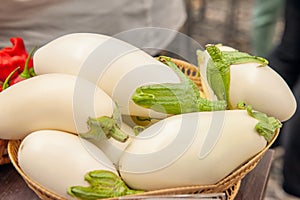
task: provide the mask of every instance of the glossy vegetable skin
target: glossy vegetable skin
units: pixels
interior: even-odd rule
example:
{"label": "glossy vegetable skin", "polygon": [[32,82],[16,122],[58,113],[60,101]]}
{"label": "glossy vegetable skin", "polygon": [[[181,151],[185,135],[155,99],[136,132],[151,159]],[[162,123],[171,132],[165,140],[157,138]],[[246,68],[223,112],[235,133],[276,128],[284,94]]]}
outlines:
{"label": "glossy vegetable skin", "polygon": [[66,199],[75,199],[67,194],[67,188],[74,185],[88,186],[88,183],[84,179],[85,174],[91,171],[98,170],[106,170],[116,174],[118,174],[114,166],[101,150],[87,141],[82,139],[75,135],[60,131],[52,130],[40,130],[42,131],[37,131],[30,134],[22,141],[18,153],[18,162],[21,168],[26,175],[49,191]]}
{"label": "glossy vegetable skin", "polygon": [[[253,106],[254,109],[276,118],[283,122],[289,119],[294,113],[297,107],[294,95],[286,83],[279,74],[270,67],[267,60],[238,51],[230,47],[217,45],[208,45],[205,55],[205,59],[203,59],[203,53],[198,51],[199,62],[202,66],[200,70],[205,74],[215,95],[220,99],[226,99],[231,109],[236,109],[238,104],[242,102]],[[213,95],[210,96],[213,100]]]}
{"label": "glossy vegetable skin", "polygon": [[120,160],[119,166],[119,170],[122,177],[129,186],[136,189],[149,190],[177,187],[183,186],[215,184],[228,175],[243,163],[263,149],[267,145],[267,140],[257,132],[254,128],[259,121],[249,115],[246,110],[228,110],[224,111],[189,113],[170,117],[160,121],[141,132],[126,150]]}
{"label": "glossy vegetable skin", "polygon": [[37,75],[49,73],[62,73],[75,75],[86,79],[98,85],[102,89],[119,105],[121,113],[125,115],[142,116],[151,116],[155,118],[165,118],[166,115],[142,107],[135,104],[131,99],[131,97],[137,87],[151,83],[179,83],[180,79],[174,71],[145,52],[123,41],[105,35],[88,33],[76,33],[65,35],[51,41],[37,50],[33,58],[34,62],[34,69]]}
{"label": "glossy vegetable skin", "polygon": [[103,91],[90,82],[72,75],[62,74],[46,74],[33,77],[25,80],[8,88],[0,93],[0,138],[5,139],[21,139],[31,132],[43,129],[52,129],[81,134],[86,133],[96,133],[99,138],[104,136],[111,137],[117,136],[115,138],[125,141],[128,137],[118,130],[117,121],[113,120],[113,115],[116,105],[108,95]]}

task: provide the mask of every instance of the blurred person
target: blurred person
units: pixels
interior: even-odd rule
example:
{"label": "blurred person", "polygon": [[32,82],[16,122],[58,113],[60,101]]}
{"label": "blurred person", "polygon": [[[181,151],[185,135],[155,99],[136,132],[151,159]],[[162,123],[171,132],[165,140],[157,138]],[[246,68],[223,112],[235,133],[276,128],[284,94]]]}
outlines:
{"label": "blurred person", "polygon": [[[166,1],[156,0],[90,0],[86,1],[80,0],[1,0],[0,9],[0,47],[10,46],[9,38],[18,36],[23,38],[27,49],[31,49],[35,46],[40,46],[62,35],[77,32],[83,32],[98,33],[112,36],[121,32],[136,28],[151,27],[160,27],[175,30],[180,30],[183,26],[186,20],[185,0],[179,0]],[[162,48],[172,41],[175,36],[171,34],[167,39],[151,34],[147,34],[143,39],[145,43],[153,43],[161,46]]]}
{"label": "blurred person", "polygon": [[271,51],[274,46],[274,40],[276,25],[282,14],[283,9],[284,5],[284,0],[255,0],[254,4],[252,20],[251,39],[252,53],[259,56],[264,57]]}
{"label": "blurred person", "polygon": [[[285,26],[281,41],[268,58],[270,62],[270,66],[274,68],[286,81],[294,93],[298,106],[300,101],[300,0],[286,0],[284,18],[285,16]],[[294,196],[300,197],[300,135],[299,131],[300,117],[300,108],[298,107],[293,117],[285,123],[281,131],[281,141],[284,148],[283,165],[283,184],[282,186],[285,192]]]}

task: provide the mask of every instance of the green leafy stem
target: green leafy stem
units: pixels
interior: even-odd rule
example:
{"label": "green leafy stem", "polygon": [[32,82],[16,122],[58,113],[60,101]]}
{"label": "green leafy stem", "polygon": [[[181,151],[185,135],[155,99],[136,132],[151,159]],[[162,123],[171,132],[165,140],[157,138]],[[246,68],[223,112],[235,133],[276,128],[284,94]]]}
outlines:
{"label": "green leafy stem", "polygon": [[219,45],[215,45],[209,44],[211,45],[206,45],[206,50],[210,56],[207,66],[206,73],[207,71],[207,79],[208,83],[215,94],[219,100],[225,100],[228,106],[228,110],[232,108],[230,101],[229,90],[230,92],[230,66],[234,64],[240,64],[254,62],[260,64],[260,67],[266,66],[269,62],[265,59],[260,57],[250,55],[246,53],[237,51],[238,50],[230,51],[222,51],[219,49]]}
{"label": "green leafy stem", "polygon": [[116,107],[112,116],[113,117],[103,116],[96,118],[89,117],[87,121],[87,126],[88,124],[89,129],[87,132],[83,133],[79,133],[79,136],[85,139],[93,139],[97,141],[102,140],[103,138],[107,139],[109,138],[113,138],[118,141],[121,142],[126,142],[129,137],[127,134],[122,131],[120,127],[121,123],[121,116],[120,116],[118,108]]}
{"label": "green leafy stem", "polygon": [[178,114],[192,112],[209,111],[218,110],[222,110],[226,109],[227,105],[225,101],[211,101],[200,97],[200,92],[196,84],[185,75],[169,57],[163,56],[159,56],[158,60],[165,64],[175,71],[181,80],[181,83],[172,83],[152,84],[138,87],[135,92],[132,96],[132,99],[137,105],[157,111],[169,114]]}
{"label": "green leafy stem", "polygon": [[237,105],[238,109],[242,109],[247,110],[248,114],[252,117],[258,120],[259,122],[256,124],[255,129],[258,133],[264,137],[268,142],[270,142],[274,136],[274,133],[279,129],[282,127],[282,123],[277,119],[273,117],[268,117],[266,114],[256,111],[253,110],[252,106],[246,104],[242,102]]}
{"label": "green leafy stem", "polygon": [[121,177],[114,173],[110,171],[106,170],[95,170],[90,172],[89,172],[85,175],[84,179],[89,183],[89,186],[71,186],[67,188],[67,193],[72,196],[83,200],[93,200],[105,198],[109,198],[122,196],[129,195],[138,194],[143,192],[145,191],[139,190],[134,190],[129,188],[121,178]]}

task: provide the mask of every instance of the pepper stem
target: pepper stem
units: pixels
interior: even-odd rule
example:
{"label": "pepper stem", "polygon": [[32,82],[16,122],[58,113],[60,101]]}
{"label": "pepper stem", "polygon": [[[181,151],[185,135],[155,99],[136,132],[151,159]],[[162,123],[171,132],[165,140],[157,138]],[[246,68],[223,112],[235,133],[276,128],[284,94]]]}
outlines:
{"label": "pepper stem", "polygon": [[7,77],[4,82],[2,86],[2,90],[4,90],[9,87],[9,82],[14,73],[20,69],[20,67],[18,67],[14,69]]}
{"label": "pepper stem", "polygon": [[107,139],[108,138],[112,137],[113,138],[120,142],[124,142],[130,137],[119,128],[118,123],[114,118],[112,118],[105,116],[103,116],[98,118],[91,118],[90,116],[87,122],[89,129],[90,130],[85,133],[79,133],[79,136],[86,139],[90,139],[101,140],[105,135]]}
{"label": "pepper stem", "polygon": [[31,58],[32,58],[34,52],[36,48],[32,48],[25,62],[24,68],[22,74],[21,72],[20,77],[25,78],[23,79],[27,79],[30,78],[32,73],[30,71],[28,68],[29,66],[28,67]]}

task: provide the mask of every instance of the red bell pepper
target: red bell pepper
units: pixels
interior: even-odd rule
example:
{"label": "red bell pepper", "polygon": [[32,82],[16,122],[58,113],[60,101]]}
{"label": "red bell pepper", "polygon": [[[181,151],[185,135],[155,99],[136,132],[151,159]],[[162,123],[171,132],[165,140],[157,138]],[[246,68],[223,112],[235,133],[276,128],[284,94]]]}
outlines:
{"label": "red bell pepper", "polygon": [[[0,50],[0,82],[4,82],[9,75],[16,67],[20,67],[18,71],[18,72],[13,74],[12,79],[18,76],[24,69],[25,64],[28,56],[23,39],[19,37],[14,37],[16,38],[11,38],[10,40],[13,46],[11,47],[6,47]],[[31,57],[28,64],[28,68],[31,72],[32,70],[33,64],[33,60]]]}
{"label": "red bell pepper", "polygon": [[4,83],[1,84],[0,91],[1,92],[10,86],[9,82],[10,82],[11,77],[17,72],[17,69],[18,71],[20,67],[15,68],[10,74],[9,74],[4,82]]}

